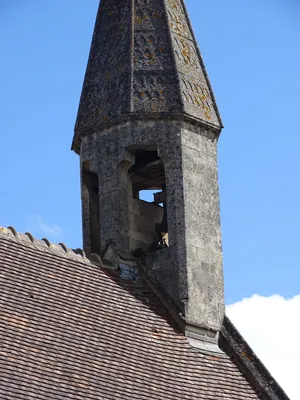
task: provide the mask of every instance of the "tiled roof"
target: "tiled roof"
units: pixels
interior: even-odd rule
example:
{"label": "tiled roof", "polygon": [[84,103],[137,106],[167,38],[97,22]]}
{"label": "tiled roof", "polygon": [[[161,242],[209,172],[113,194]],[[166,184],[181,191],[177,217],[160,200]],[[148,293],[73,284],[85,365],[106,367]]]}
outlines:
{"label": "tiled roof", "polygon": [[[4,230],[0,235],[0,399],[38,399],[133,400],[165,399],[174,400],[219,400],[282,399],[286,397],[258,395],[238,366],[226,354],[205,352],[193,347],[176,326],[165,307],[143,279],[122,280],[119,272],[106,269],[69,250],[63,245],[55,246],[46,241],[34,241],[31,236],[20,235],[11,230]],[[229,353],[233,348],[224,334],[223,340]]]}

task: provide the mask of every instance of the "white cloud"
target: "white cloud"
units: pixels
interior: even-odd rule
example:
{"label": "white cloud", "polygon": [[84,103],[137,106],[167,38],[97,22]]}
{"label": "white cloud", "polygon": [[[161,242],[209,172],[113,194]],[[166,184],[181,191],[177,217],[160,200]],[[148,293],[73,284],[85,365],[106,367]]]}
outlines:
{"label": "white cloud", "polygon": [[300,345],[299,341],[300,323],[300,295],[287,299],[279,295],[274,295],[270,297],[265,297],[254,294],[251,298],[247,298],[241,301],[227,307],[227,315],[236,326],[245,339],[273,376],[286,392],[291,400],[300,400],[300,388],[298,381],[300,374]]}
{"label": "white cloud", "polygon": [[25,229],[34,235],[38,236],[42,235],[52,240],[58,240],[61,236],[63,234],[63,230],[61,226],[57,224],[52,224],[46,223],[42,217],[38,216],[31,216],[28,220],[26,225],[28,229]]}

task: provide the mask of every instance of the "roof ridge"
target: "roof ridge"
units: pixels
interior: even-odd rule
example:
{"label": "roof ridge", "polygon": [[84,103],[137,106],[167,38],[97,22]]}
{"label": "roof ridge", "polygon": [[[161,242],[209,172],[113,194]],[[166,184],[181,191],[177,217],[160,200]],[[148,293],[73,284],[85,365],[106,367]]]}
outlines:
{"label": "roof ridge", "polygon": [[21,233],[16,231],[14,227],[11,226],[7,227],[0,227],[0,236],[12,239],[18,242],[32,247],[33,246],[39,250],[48,251],[55,254],[59,256],[70,258],[78,261],[79,260],[87,264],[94,264],[102,267],[102,262],[100,256],[97,254],[93,253],[88,257],[84,251],[80,248],[72,249],[67,246],[61,242],[57,244],[53,243],[49,239],[45,238],[39,239],[35,238],[30,232]]}

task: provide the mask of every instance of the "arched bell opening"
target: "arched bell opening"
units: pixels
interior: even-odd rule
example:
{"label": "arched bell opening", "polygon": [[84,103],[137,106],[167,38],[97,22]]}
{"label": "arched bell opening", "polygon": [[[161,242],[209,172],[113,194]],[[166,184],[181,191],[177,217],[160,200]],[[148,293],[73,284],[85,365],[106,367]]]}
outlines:
{"label": "arched bell opening", "polygon": [[101,254],[100,222],[99,190],[99,183],[97,174],[90,170],[90,166],[88,161],[82,162],[82,169],[81,173],[82,181],[82,195],[88,197],[84,203],[86,208],[82,212],[86,215],[83,215],[85,222],[88,226],[86,226],[86,229],[89,233],[88,242],[89,253]]}
{"label": "arched bell opening", "polygon": [[144,148],[142,149],[131,149],[134,153],[135,164],[128,171],[132,186],[132,213],[131,220],[134,219],[130,225],[135,231],[132,235],[137,238],[137,243],[145,250],[155,251],[168,246],[167,200],[166,191],[166,187],[165,170],[163,162],[155,148]]}

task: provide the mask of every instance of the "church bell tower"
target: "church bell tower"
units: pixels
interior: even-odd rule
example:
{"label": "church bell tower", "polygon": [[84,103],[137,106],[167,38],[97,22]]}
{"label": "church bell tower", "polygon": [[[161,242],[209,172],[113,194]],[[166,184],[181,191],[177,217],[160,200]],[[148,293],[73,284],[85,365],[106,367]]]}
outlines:
{"label": "church bell tower", "polygon": [[[224,314],[223,272],[217,161],[217,143],[222,124],[210,83],[195,39],[183,0],[101,0],[94,31],[90,54],[81,97],[72,148],[80,156],[81,174],[83,234],[84,249],[87,254],[96,253],[103,258],[110,243],[121,253],[129,258],[138,253],[143,255],[148,275],[162,287],[181,312],[190,331],[197,332],[213,337],[220,329]],[[141,191],[152,189],[155,193],[152,201],[147,202],[140,199]]]}

